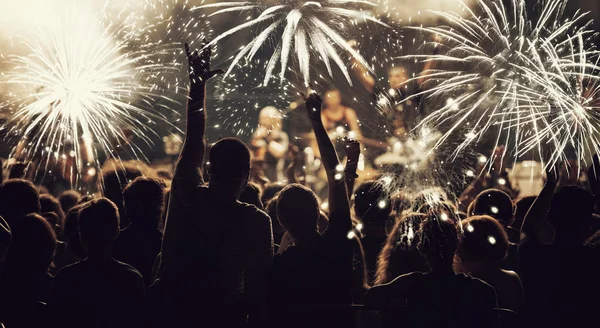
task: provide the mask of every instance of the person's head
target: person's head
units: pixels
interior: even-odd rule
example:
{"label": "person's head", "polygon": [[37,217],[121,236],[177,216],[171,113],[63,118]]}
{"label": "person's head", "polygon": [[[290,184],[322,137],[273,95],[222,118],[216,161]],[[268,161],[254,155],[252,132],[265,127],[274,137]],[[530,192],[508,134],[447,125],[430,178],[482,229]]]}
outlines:
{"label": "person's head", "polygon": [[513,222],[511,225],[514,229],[521,230],[522,225],[525,217],[527,213],[533,204],[537,196],[526,196],[517,201],[515,205],[515,213]]}
{"label": "person's head", "polygon": [[391,202],[389,194],[385,190],[383,183],[380,181],[374,180],[361,183],[356,189],[354,193],[354,210],[356,217],[366,225],[372,225],[385,226],[386,222],[389,218],[391,210]]}
{"label": "person's head", "polygon": [[333,89],[326,92],[323,101],[326,108],[329,107],[335,107],[341,105],[342,101],[341,93],[337,89]]}
{"label": "person's head", "polygon": [[242,202],[254,205],[259,209],[263,209],[263,205],[261,201],[261,189],[257,184],[253,183],[248,183],[244,188],[242,192],[239,197],[239,201]]}
{"label": "person's head", "polygon": [[320,215],[320,210],[317,198],[313,191],[306,187],[299,184],[289,184],[279,194],[277,202],[277,216],[282,226],[286,228],[296,240],[315,235],[317,232],[317,222]]}
{"label": "person's head", "polygon": [[261,200],[262,204],[266,205],[268,202],[277,197],[279,192],[285,187],[285,184],[277,182],[273,183],[269,183],[265,185],[263,191],[262,190]]}
{"label": "person's head", "polygon": [[417,212],[424,214],[430,218],[434,217],[441,220],[446,221],[451,221],[455,223],[460,221],[457,208],[452,204],[445,201],[439,202],[429,202],[424,204],[419,208]]}
{"label": "person's head", "polygon": [[157,229],[161,220],[161,216],[165,206],[164,200],[164,191],[165,185],[161,180],[147,177],[138,177],[131,182],[123,191],[124,208],[132,224],[138,227],[152,229]]}
{"label": "person's head", "polygon": [[558,189],[551,199],[550,207],[548,213],[548,218],[555,230],[555,236],[564,239],[568,239],[574,242],[583,242],[588,236],[594,205],[594,200],[592,195],[589,191],[577,186],[563,186]]}
{"label": "person's head", "polygon": [[218,141],[212,145],[209,156],[210,168],[210,187],[215,189],[224,194],[229,194],[237,199],[249,180],[250,166],[250,152],[247,146],[241,140],[234,138],[225,138]]}
{"label": "person's head", "polygon": [[80,197],[81,199],[81,194],[74,190],[68,190],[64,192],[59,196],[59,200],[63,213],[67,213],[71,208],[78,204]]}
{"label": "person's head", "polygon": [[467,267],[469,262],[475,262],[483,264],[487,268],[498,268],[506,256],[509,248],[509,243],[507,233],[500,223],[495,219],[489,216],[472,216],[462,222],[462,233],[460,237],[461,242],[457,254],[460,263],[464,263]]}
{"label": "person's head", "polygon": [[61,205],[58,199],[53,196],[49,194],[41,194],[40,197],[41,210],[39,211],[42,213],[52,213],[56,214],[57,220],[56,224],[58,227],[62,227],[64,223],[64,213],[62,209]]}
{"label": "person's head", "polygon": [[405,68],[401,66],[397,66],[390,68],[388,71],[388,80],[390,87],[390,88],[397,89],[401,88],[403,85],[409,78],[408,74]]}
{"label": "person's head", "polygon": [[85,202],[84,204],[79,204],[73,207],[69,210],[65,216],[65,222],[63,230],[64,239],[66,243],[67,248],[76,258],[81,259],[86,258],[86,253],[82,246],[79,234],[79,227],[78,222],[79,210],[85,206]]}
{"label": "person's head", "polygon": [[418,248],[421,253],[426,259],[433,271],[452,269],[455,252],[458,246],[458,236],[455,223],[450,220],[442,220],[436,217],[428,217],[421,223],[420,230],[420,238]]}
{"label": "person's head", "polygon": [[262,109],[259,114],[259,125],[260,125],[272,130],[281,128],[283,116],[278,109],[272,106],[269,106]]}
{"label": "person's head", "polygon": [[0,185],[0,215],[12,226],[17,219],[25,215],[32,213],[39,213],[41,207],[39,194],[37,189],[31,182],[20,179],[9,179]]}
{"label": "person's head", "polygon": [[471,215],[488,215],[499,221],[505,228],[511,225],[514,218],[514,208],[512,198],[506,193],[497,189],[487,189],[478,194],[473,203]]}
{"label": "person's head", "polygon": [[428,267],[424,257],[418,251],[416,247],[419,242],[419,231],[421,223],[427,216],[417,213],[408,213],[396,221],[395,225],[388,236],[378,258],[378,262],[375,285],[389,282],[400,275],[416,271],[427,271]]}
{"label": "person's head", "polygon": [[110,255],[113,242],[117,237],[119,233],[119,213],[115,204],[106,198],[100,198],[87,203],[79,210],[78,221],[80,237],[82,245],[89,257],[102,256]]}
{"label": "person's head", "polygon": [[13,270],[12,272],[20,274],[28,274],[39,273],[47,271],[55,252],[57,243],[56,237],[54,231],[48,222],[41,215],[32,213],[21,217],[11,226],[12,238],[7,257],[6,270]]}

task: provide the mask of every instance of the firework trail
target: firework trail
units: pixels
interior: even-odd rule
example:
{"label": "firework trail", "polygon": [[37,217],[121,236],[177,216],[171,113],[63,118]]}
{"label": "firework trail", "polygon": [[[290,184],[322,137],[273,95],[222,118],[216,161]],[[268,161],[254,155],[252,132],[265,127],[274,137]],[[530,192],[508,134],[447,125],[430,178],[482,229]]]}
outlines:
{"label": "firework trail", "polygon": [[21,41],[31,54],[26,56],[7,56],[11,68],[3,77],[2,82],[12,89],[11,98],[6,107],[11,108],[13,112],[7,127],[11,136],[21,139],[15,150],[17,159],[42,163],[36,170],[46,173],[56,166],[64,168],[67,161],[75,161],[74,168],[69,169],[70,180],[77,185],[82,172],[90,168],[100,167],[99,155],[119,159],[119,149],[129,150],[135,158],[145,157],[138,146],[130,141],[135,136],[147,144],[152,144],[152,135],[156,135],[151,126],[158,121],[167,122],[161,112],[152,108],[157,99],[170,100],[165,96],[154,93],[155,86],[146,84],[148,75],[158,75],[168,72],[170,68],[157,60],[151,60],[154,54],[144,49],[137,51],[129,50],[127,42],[121,39],[105,25],[97,14],[74,7],[57,16],[52,27],[39,30],[37,38]]}
{"label": "firework trail", "polygon": [[[287,72],[291,53],[296,53],[299,69],[303,77],[305,85],[309,84],[310,76],[311,57],[319,58],[326,66],[329,76],[333,75],[331,60],[337,65],[347,80],[351,85],[351,80],[346,63],[338,49],[344,50],[356,59],[364,66],[370,68],[364,58],[348,44],[347,40],[341,31],[349,29],[360,22],[369,21],[384,25],[384,23],[370,15],[367,11],[363,11],[361,7],[375,7],[376,4],[366,0],[333,0],[311,1],[287,0],[273,6],[267,1],[258,0],[250,2],[221,2],[197,7],[193,9],[221,8],[208,17],[226,13],[249,13],[247,21],[225,32],[213,39],[209,45],[214,44],[223,39],[242,30],[266,25],[257,36],[240,50],[233,60],[227,73],[231,72],[243,58],[252,59],[261,47],[271,39],[279,40],[267,65],[264,79],[265,85],[270,80],[279,61],[281,68],[279,75],[282,82]],[[258,14],[255,18],[254,13]]]}
{"label": "firework trail", "polygon": [[[585,14],[577,14],[569,19],[562,18],[566,1],[545,1],[539,8],[539,19],[534,22],[527,17],[524,0],[513,0],[509,2],[498,0],[489,1],[477,0],[480,17],[465,5],[466,16],[456,13],[435,12],[447,21],[449,26],[435,27],[417,27],[418,30],[436,35],[435,46],[440,47],[440,53],[433,55],[415,55],[407,57],[438,62],[438,68],[427,71],[420,78],[426,80],[426,89],[417,95],[436,99],[447,104],[423,120],[422,124],[447,127],[446,132],[437,144],[445,142],[460,132],[462,141],[454,153],[454,158],[468,147],[488,138],[494,138],[495,147],[502,145],[511,145],[510,152],[514,161],[533,150],[549,163],[556,163],[563,159],[569,133],[565,131],[558,136],[553,130],[559,125],[568,130],[567,119],[557,120],[549,117],[549,108],[558,106],[569,113],[565,116],[573,117],[573,106],[569,107],[565,102],[566,98],[576,99],[575,94],[566,85],[559,91],[549,93],[561,75],[569,81],[576,72],[576,67],[587,66],[587,63],[572,64],[574,59],[579,60],[592,52],[586,48],[583,41],[589,37],[585,25],[579,26]],[[581,47],[573,46],[577,40],[582,40]],[[552,155],[548,156],[548,146]],[[590,76],[588,68],[586,76]]]}

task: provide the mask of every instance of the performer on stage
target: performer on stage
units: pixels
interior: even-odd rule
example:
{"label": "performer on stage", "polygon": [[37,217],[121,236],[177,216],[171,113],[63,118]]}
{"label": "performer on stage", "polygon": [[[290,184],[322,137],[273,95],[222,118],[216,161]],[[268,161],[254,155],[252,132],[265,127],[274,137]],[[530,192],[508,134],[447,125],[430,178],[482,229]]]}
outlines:
{"label": "performer on stage", "polygon": [[252,137],[251,145],[254,152],[254,160],[261,163],[265,174],[270,181],[274,182],[283,180],[285,176],[284,171],[284,164],[285,156],[288,150],[289,140],[288,136],[282,129],[282,122],[283,116],[276,107],[268,106],[261,110],[259,116],[259,125]]}
{"label": "performer on stage", "polygon": [[360,139],[361,133],[356,113],[353,109],[343,105],[341,95],[338,90],[333,89],[326,92],[324,99],[324,106],[322,113],[322,120],[325,127],[331,138],[340,140],[346,137],[353,139]]}

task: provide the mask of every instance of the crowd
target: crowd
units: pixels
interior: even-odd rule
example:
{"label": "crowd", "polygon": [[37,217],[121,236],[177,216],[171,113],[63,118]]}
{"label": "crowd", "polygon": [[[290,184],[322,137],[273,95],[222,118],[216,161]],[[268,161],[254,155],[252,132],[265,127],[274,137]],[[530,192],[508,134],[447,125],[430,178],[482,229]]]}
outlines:
{"label": "crowd", "polygon": [[[191,80],[184,145],[171,182],[143,170],[127,167],[104,172],[104,197],[83,196],[74,191],[66,191],[57,198],[42,191],[15,171],[0,186],[0,321],[6,328],[27,327],[495,327],[580,327],[594,324],[598,300],[598,249],[600,234],[600,177],[590,168],[587,187],[563,184],[549,171],[540,195],[515,199],[505,191],[473,185],[456,203],[450,198],[416,196],[404,210],[392,210],[392,199],[380,181],[367,181],[354,186],[360,148],[357,142],[348,141],[342,154],[337,154],[321,119],[322,99],[315,93],[305,95],[305,105],[327,178],[327,200],[323,200],[291,175],[287,184],[252,181],[251,154],[245,143],[231,137],[213,143],[205,159],[205,128],[208,109],[205,103],[205,83],[222,71],[210,69],[211,47],[192,53],[186,46]],[[342,171],[338,155],[348,158]]]}

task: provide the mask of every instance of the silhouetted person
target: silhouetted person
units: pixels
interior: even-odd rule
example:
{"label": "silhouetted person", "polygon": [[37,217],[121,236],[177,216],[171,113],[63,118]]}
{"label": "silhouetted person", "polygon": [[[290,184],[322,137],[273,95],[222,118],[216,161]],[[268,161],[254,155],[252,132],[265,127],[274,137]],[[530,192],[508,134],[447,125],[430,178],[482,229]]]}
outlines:
{"label": "silhouetted person", "polygon": [[362,223],[363,227],[361,231],[362,235],[361,242],[365,253],[366,263],[370,281],[374,281],[374,277],[377,269],[377,260],[387,238],[386,227],[390,220],[394,219],[390,217],[391,211],[391,201],[388,193],[385,191],[382,183],[378,181],[367,181],[358,186],[354,193],[354,212],[357,219]]}
{"label": "silhouetted person", "polygon": [[239,197],[239,201],[242,202],[253,205],[262,210],[263,209],[263,205],[261,201],[261,192],[260,187],[256,184],[252,183],[248,183],[244,188],[241,193]]}
{"label": "silhouetted person", "polygon": [[53,223],[53,227],[58,235],[61,234],[62,228],[64,225],[64,220],[65,214],[63,211],[58,199],[49,194],[40,194],[40,206],[41,204],[40,212],[45,214],[46,213],[54,213],[56,216],[56,222]]}
{"label": "silhouetted person", "polygon": [[586,240],[590,235],[590,228],[594,206],[594,199],[591,193],[579,187],[573,186],[563,186],[554,193],[556,183],[553,173],[548,173],[545,185],[527,214],[522,229],[526,234],[519,246],[519,257],[520,271],[525,291],[530,324],[542,327],[574,327],[581,326],[595,320],[595,312],[600,304],[596,298],[586,296],[598,293],[597,283],[598,271],[597,265],[599,258],[597,251],[584,245]]}
{"label": "silhouetted person", "polygon": [[439,217],[430,216],[421,225],[420,232],[419,247],[432,270],[426,273],[416,272],[403,275],[386,284],[373,287],[367,294],[365,304],[368,308],[381,309],[384,327],[396,327],[405,324],[410,327],[493,327],[496,319],[493,309],[497,307],[496,296],[493,288],[481,280],[464,275],[455,273],[453,269],[454,252],[458,247],[458,239],[455,224],[452,220],[444,220]]}
{"label": "silhouetted person", "polygon": [[107,162],[104,165],[101,181],[102,185],[103,196],[109,199],[118,207],[121,220],[122,227],[126,227],[130,223],[123,205],[123,190],[129,182],[133,181],[136,177],[145,176],[144,171],[145,167],[141,162],[130,160],[116,163]]}
{"label": "silhouetted person", "polygon": [[157,179],[142,177],[138,177],[127,186],[123,191],[124,207],[131,222],[129,226],[121,231],[114,245],[114,255],[115,259],[126,263],[134,267],[141,273],[145,280],[146,286],[150,286],[153,282],[151,272],[156,258],[160,250],[162,242],[162,234],[159,229],[162,213],[164,209],[164,183]]}
{"label": "silhouetted person", "polygon": [[1,276],[4,268],[6,257],[8,253],[9,248],[12,237],[12,234],[10,228],[4,219],[0,216],[0,276]]}
{"label": "silhouetted person", "polygon": [[51,298],[51,309],[56,315],[56,327],[131,327],[140,326],[138,322],[144,295],[144,285],[142,277],[139,272],[129,265],[119,262],[112,258],[112,245],[119,233],[119,216],[117,207],[112,202],[105,198],[100,198],[84,205],[79,211],[78,220],[81,242],[87,254],[87,258],[74,264],[61,269],[56,276]]}
{"label": "silhouetted person", "polygon": [[12,229],[12,238],[3,272],[0,281],[0,321],[11,327],[35,326],[35,319],[41,319],[36,323],[47,322],[47,318],[40,310],[38,302],[47,302],[52,284],[52,277],[48,271],[56,246],[56,239],[53,229],[44,218],[37,214],[28,214],[13,222]]}
{"label": "silhouetted person", "polygon": [[506,192],[496,189],[488,189],[481,192],[475,199],[472,205],[472,213],[467,213],[470,215],[487,215],[492,217],[498,221],[504,228],[509,238],[509,247],[508,254],[503,263],[502,268],[509,270],[517,270],[517,250],[520,239],[520,227],[514,229],[512,226],[514,218],[514,205],[511,198]]}
{"label": "silhouetted person", "polygon": [[314,93],[306,101],[307,112],[313,127],[324,166],[327,173],[329,197],[329,222],[327,231],[319,235],[317,224],[320,214],[319,202],[313,191],[299,184],[289,184],[279,194],[277,204],[277,216],[282,226],[286,228],[292,242],[285,248],[283,244],[275,258],[272,276],[271,299],[274,303],[272,314],[274,322],[285,322],[287,327],[328,326],[335,325],[342,326],[353,322],[353,318],[342,313],[329,311],[326,306],[352,304],[353,272],[353,242],[347,237],[352,228],[345,178],[334,175],[339,162],[333,144],[329,138],[321,120],[322,100]]}
{"label": "silhouetted person", "polygon": [[205,103],[205,82],[221,71],[210,71],[210,48],[205,49],[199,54],[190,52],[186,45],[190,69],[191,85],[187,111],[187,132],[172,184],[161,255],[162,261],[159,282],[150,290],[146,308],[149,325],[184,326],[196,325],[233,327],[245,325],[247,319],[256,323],[265,319],[267,273],[272,263],[273,250],[270,217],[254,206],[238,201],[239,196],[249,179],[250,167],[250,152],[244,143],[234,138],[221,139],[212,146],[209,153],[210,181],[207,187],[199,171],[202,167],[205,147],[204,135],[206,118]]}
{"label": "silhouetted person", "polygon": [[7,222],[11,227],[14,223],[14,221],[23,216],[32,213],[40,213],[40,199],[38,191],[34,185],[29,181],[18,179],[9,179],[0,185],[0,214]]}
{"label": "silhouetted person", "polygon": [[422,222],[426,217],[424,214],[416,213],[409,213],[398,219],[387,239],[382,249],[378,258],[378,264],[375,279],[375,285],[385,284],[390,282],[398,276],[416,271],[425,272],[430,269],[423,255],[416,249],[420,239],[420,226]]}
{"label": "silhouetted person", "polygon": [[504,229],[497,220],[488,216],[473,216],[461,222],[460,246],[456,258],[456,271],[474,276],[490,284],[496,291],[499,307],[507,309],[523,314],[525,302],[523,288],[518,274],[513,271],[504,270],[500,267],[507,254],[509,245],[508,237]]}
{"label": "silhouetted person", "polygon": [[515,202],[515,218],[512,225],[515,230],[519,230],[520,234],[520,240],[526,235],[521,229],[526,215],[529,210],[533,204],[537,196],[527,196],[522,198]]}
{"label": "silhouetted person", "polygon": [[74,190],[67,190],[62,193],[59,197],[59,201],[62,209],[65,214],[73,207],[78,204],[81,197],[81,194]]}

